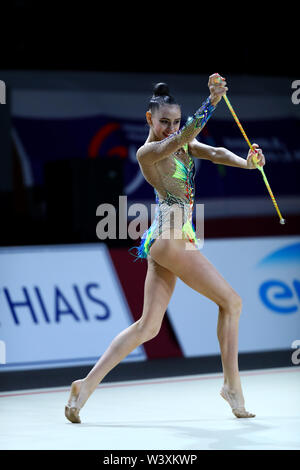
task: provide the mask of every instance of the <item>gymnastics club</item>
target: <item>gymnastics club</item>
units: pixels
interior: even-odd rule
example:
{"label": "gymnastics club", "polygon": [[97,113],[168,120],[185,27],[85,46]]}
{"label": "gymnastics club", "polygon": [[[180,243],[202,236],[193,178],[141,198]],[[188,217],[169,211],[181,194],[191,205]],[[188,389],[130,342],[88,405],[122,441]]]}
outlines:
{"label": "gymnastics club", "polygon": [[[252,158],[257,169],[259,169],[262,175],[264,181],[276,210],[280,219],[280,224],[285,224],[285,219],[283,219],[274,196],[271,189],[266,176],[264,172],[263,167],[257,165],[257,157],[253,154]],[[231,105],[231,104],[225,92],[224,96],[223,97],[230,111],[240,130],[242,134],[253,153],[257,153],[257,152],[253,147],[248,138],[235,112]],[[221,79],[221,78],[217,79],[220,83]]]}

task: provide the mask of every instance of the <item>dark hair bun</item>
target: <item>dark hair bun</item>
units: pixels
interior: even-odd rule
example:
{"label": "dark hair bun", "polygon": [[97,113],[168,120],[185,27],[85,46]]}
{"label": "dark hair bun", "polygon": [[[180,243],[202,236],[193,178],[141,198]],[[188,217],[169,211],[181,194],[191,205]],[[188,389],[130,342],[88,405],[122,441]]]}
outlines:
{"label": "dark hair bun", "polygon": [[165,83],[157,83],[154,87],[153,91],[153,95],[156,96],[169,96],[169,88],[167,84]]}
{"label": "dark hair bun", "polygon": [[165,105],[170,105],[177,104],[177,103],[174,98],[170,95],[169,90],[169,86],[165,83],[158,83],[154,86],[153,90],[153,94],[150,100],[148,109],[152,112],[159,108],[160,106]]}

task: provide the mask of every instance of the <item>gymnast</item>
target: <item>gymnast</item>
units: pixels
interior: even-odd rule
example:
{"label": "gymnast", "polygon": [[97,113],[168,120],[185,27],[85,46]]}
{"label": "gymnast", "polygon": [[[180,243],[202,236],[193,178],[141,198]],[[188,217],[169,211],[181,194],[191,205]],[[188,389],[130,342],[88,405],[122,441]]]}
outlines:
{"label": "gymnast", "polygon": [[[131,352],[140,345],[152,339],[159,333],[163,318],[175,287],[177,277],[193,289],[213,301],[218,307],[217,337],[219,341],[224,379],[220,394],[229,404],[234,415],[239,418],[251,418],[256,416],[245,409],[245,403],[238,366],[238,332],[239,320],[242,309],[242,300],[238,293],[233,289],[201,251],[192,220],[192,216],[195,192],[194,183],[195,168],[193,158],[206,159],[214,163],[247,169],[256,169],[252,159],[254,152],[250,149],[245,159],[222,147],[212,147],[199,142],[197,137],[213,113],[222,97],[228,90],[226,80],[218,74],[213,74],[209,77],[208,86],[210,95],[181,129],[181,107],[170,94],[168,84],[160,83],[155,85],[146,115],[149,131],[148,140],[137,150],[137,159],[144,178],[154,189],[157,205],[155,217],[149,229],[145,232],[137,249],[137,257],[147,261],[147,272],[145,281],[143,310],[140,318],[116,336],[107,349],[84,379],[75,380],[72,384],[68,403],[65,407],[65,417],[73,423],[80,423],[79,411],[105,376]],[[265,166],[264,154],[257,144],[253,144],[258,165]]]}

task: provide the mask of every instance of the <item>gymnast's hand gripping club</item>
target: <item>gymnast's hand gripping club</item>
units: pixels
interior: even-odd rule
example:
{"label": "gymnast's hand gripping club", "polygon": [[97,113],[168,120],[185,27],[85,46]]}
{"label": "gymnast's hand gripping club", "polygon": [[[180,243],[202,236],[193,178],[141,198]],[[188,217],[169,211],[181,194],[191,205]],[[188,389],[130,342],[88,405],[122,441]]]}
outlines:
{"label": "gymnast's hand gripping club", "polygon": [[[252,159],[257,169],[259,169],[262,175],[264,181],[276,210],[280,219],[280,224],[285,224],[285,220],[282,216],[279,209],[276,201],[269,184],[263,169],[264,168],[258,165],[257,164],[257,157],[253,154]],[[257,152],[252,145],[249,140],[236,114],[232,107],[230,102],[225,93],[223,97],[230,111],[240,130],[247,143],[254,154],[257,153]],[[221,78],[219,78],[218,81],[221,81]]]}

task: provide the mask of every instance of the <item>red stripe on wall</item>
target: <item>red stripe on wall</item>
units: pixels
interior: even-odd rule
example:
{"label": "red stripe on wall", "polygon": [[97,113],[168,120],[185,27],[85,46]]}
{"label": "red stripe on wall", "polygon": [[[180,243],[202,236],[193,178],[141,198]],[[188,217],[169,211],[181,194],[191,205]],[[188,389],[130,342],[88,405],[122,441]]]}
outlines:
{"label": "red stripe on wall", "polygon": [[[135,321],[141,317],[143,306],[144,284],[147,268],[147,262],[138,260],[134,263],[134,257],[129,253],[127,248],[110,248],[109,250],[115,269],[117,273],[133,317]],[[183,355],[169,320],[166,313],[163,320],[160,332],[157,336],[143,345],[148,358],[153,359],[172,357],[182,357]]]}

